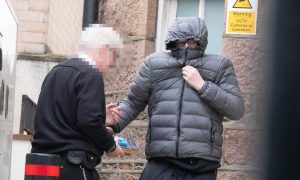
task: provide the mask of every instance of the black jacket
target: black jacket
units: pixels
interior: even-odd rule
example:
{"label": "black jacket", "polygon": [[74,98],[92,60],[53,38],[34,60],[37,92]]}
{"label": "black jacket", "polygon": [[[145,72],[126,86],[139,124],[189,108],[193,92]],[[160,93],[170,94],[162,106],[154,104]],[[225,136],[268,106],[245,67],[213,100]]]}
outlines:
{"label": "black jacket", "polygon": [[37,106],[35,122],[35,132],[32,144],[32,152],[47,153],[63,153],[69,150],[84,150],[94,154],[100,158],[105,150],[107,150],[114,145],[113,137],[108,133],[104,125],[106,117],[105,110],[105,98],[103,80],[102,76],[96,68],[91,66],[87,62],[80,59],[73,58],[59,64],[52,69],[46,77],[43,83]]}

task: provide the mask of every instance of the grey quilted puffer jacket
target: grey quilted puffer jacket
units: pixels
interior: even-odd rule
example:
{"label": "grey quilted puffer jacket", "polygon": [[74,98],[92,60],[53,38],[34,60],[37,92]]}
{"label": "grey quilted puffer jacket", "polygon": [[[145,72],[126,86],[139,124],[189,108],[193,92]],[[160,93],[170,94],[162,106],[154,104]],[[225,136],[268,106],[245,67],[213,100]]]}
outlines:
{"label": "grey quilted puffer jacket", "polygon": [[[128,92],[128,97],[120,104],[122,112],[119,123],[121,129],[128,125],[131,121],[135,119],[139,113],[143,111],[148,103],[149,124],[146,139],[146,157],[164,157],[185,158],[190,157],[201,158],[214,161],[220,161],[222,153],[222,136],[223,128],[222,123],[224,116],[236,120],[242,117],[244,110],[244,102],[238,84],[232,63],[227,59],[217,55],[208,55],[204,54],[207,43],[207,29],[202,19],[195,17],[177,18],[167,33],[166,44],[167,49],[171,49],[171,53],[153,53],[146,58]],[[197,69],[205,81],[203,88],[199,91],[195,90],[188,85],[183,78],[182,69],[185,65],[190,65]],[[176,49],[174,41],[179,40],[184,40],[194,38],[199,42],[200,46],[197,50],[182,48]]]}

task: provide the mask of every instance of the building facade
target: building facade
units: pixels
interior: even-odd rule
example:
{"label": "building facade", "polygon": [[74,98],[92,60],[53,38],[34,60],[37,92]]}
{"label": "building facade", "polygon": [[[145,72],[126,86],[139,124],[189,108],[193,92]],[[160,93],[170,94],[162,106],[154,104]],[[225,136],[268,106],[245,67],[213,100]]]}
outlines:
{"label": "building facade", "polygon": [[[168,27],[174,18],[178,16],[198,16],[204,18],[208,29],[208,45],[206,53],[211,53],[218,54],[230,59],[233,63],[241,90],[245,100],[246,111],[243,118],[238,121],[233,121],[227,120],[223,123],[224,127],[224,137],[222,165],[218,172],[218,179],[226,180],[237,179],[241,180],[256,179],[259,172],[257,152],[258,136],[259,128],[256,115],[256,111],[259,94],[257,87],[261,82],[259,76],[262,72],[264,50],[262,45],[263,39],[263,18],[265,14],[264,1],[260,0],[257,3],[257,18],[255,35],[241,34],[227,34],[226,31],[228,1],[216,0],[145,0],[141,1],[137,0],[112,0],[99,2],[99,22],[117,27],[123,34],[125,38],[125,49],[129,52],[126,58],[126,64],[119,74],[111,78],[106,78],[106,87],[108,101],[114,101],[123,99],[126,96],[127,90],[144,58],[152,52],[164,50],[164,37]],[[136,157],[117,159],[113,159],[105,158],[99,168],[99,172],[104,179],[138,179],[146,161],[144,155]],[[137,120],[132,123],[124,130],[123,134],[137,138],[137,144],[144,150],[145,135],[147,128],[147,111],[137,116]],[[254,6],[252,0],[248,1]]]}
{"label": "building facade", "polygon": [[28,95],[35,103],[37,101],[43,79],[52,67],[67,56],[76,53],[76,46],[80,38],[82,27],[83,5],[84,0],[75,0],[77,1],[67,0],[62,1],[56,0],[10,0],[19,21],[18,30],[17,51],[18,55],[16,67],[16,90],[14,116],[14,133],[18,132],[21,115],[22,94]]}
{"label": "building facade", "polygon": [[[236,73],[246,104],[246,111],[242,120],[236,121],[225,120],[224,125],[224,139],[222,165],[218,173],[218,179],[223,180],[237,179],[242,180],[254,179],[258,173],[256,151],[258,126],[255,110],[256,112],[259,91],[257,87],[261,82],[259,76],[262,70],[263,58],[264,51],[262,45],[263,24],[262,20],[265,14],[265,0],[257,0],[257,18],[255,35],[239,34],[230,34],[226,33],[228,1],[216,0],[98,0],[98,22],[111,25],[124,36],[124,49],[121,60],[124,68],[118,70],[117,74],[105,78],[105,87],[107,99],[107,103],[121,100],[126,96],[127,90],[141,64],[146,56],[155,51],[162,51],[164,47],[163,42],[166,31],[173,19],[178,16],[198,16],[204,18],[208,27],[209,37],[209,43],[206,53],[215,53],[228,58],[233,62]],[[28,94],[36,103],[43,78],[52,67],[67,56],[76,52],[76,44],[79,40],[82,23],[84,0],[78,0],[74,1],[68,0],[61,1],[57,0],[11,0],[19,19],[18,40],[18,54],[16,74],[16,82],[14,128],[14,132],[18,132],[21,108],[21,94]],[[136,156],[112,159],[105,157],[98,169],[102,179],[137,179],[146,163],[145,154]],[[135,138],[137,144],[143,152],[145,144],[145,136],[147,128],[147,112],[145,111],[138,116],[122,133],[127,136]],[[251,4],[254,0],[248,0]]]}

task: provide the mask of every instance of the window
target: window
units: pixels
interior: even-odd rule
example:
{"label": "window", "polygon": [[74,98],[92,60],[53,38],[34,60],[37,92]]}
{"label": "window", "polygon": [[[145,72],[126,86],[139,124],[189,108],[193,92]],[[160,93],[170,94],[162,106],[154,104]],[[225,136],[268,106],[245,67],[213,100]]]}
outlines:
{"label": "window", "polygon": [[176,17],[182,17],[195,16],[199,16],[199,0],[178,0],[177,2],[177,6]]}
{"label": "window", "polygon": [[224,28],[224,0],[159,0],[158,9],[157,31],[156,38],[156,51],[161,51],[165,50],[165,46],[164,42],[166,34],[168,28],[176,17],[180,17],[197,16],[202,18],[205,20],[208,30],[208,45],[206,49],[206,53],[221,54],[222,50],[222,36]]}

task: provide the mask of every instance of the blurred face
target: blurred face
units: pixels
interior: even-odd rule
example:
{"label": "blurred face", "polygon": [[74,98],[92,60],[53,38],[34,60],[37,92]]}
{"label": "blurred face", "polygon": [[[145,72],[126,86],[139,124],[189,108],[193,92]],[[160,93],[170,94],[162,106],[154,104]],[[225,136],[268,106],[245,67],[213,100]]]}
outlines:
{"label": "blurred face", "polygon": [[104,73],[108,71],[108,69],[114,68],[116,65],[116,49],[114,48],[110,48],[110,47],[106,45],[107,46],[102,46],[98,48],[96,55],[95,53],[94,59],[96,63],[96,65],[102,73]]}

